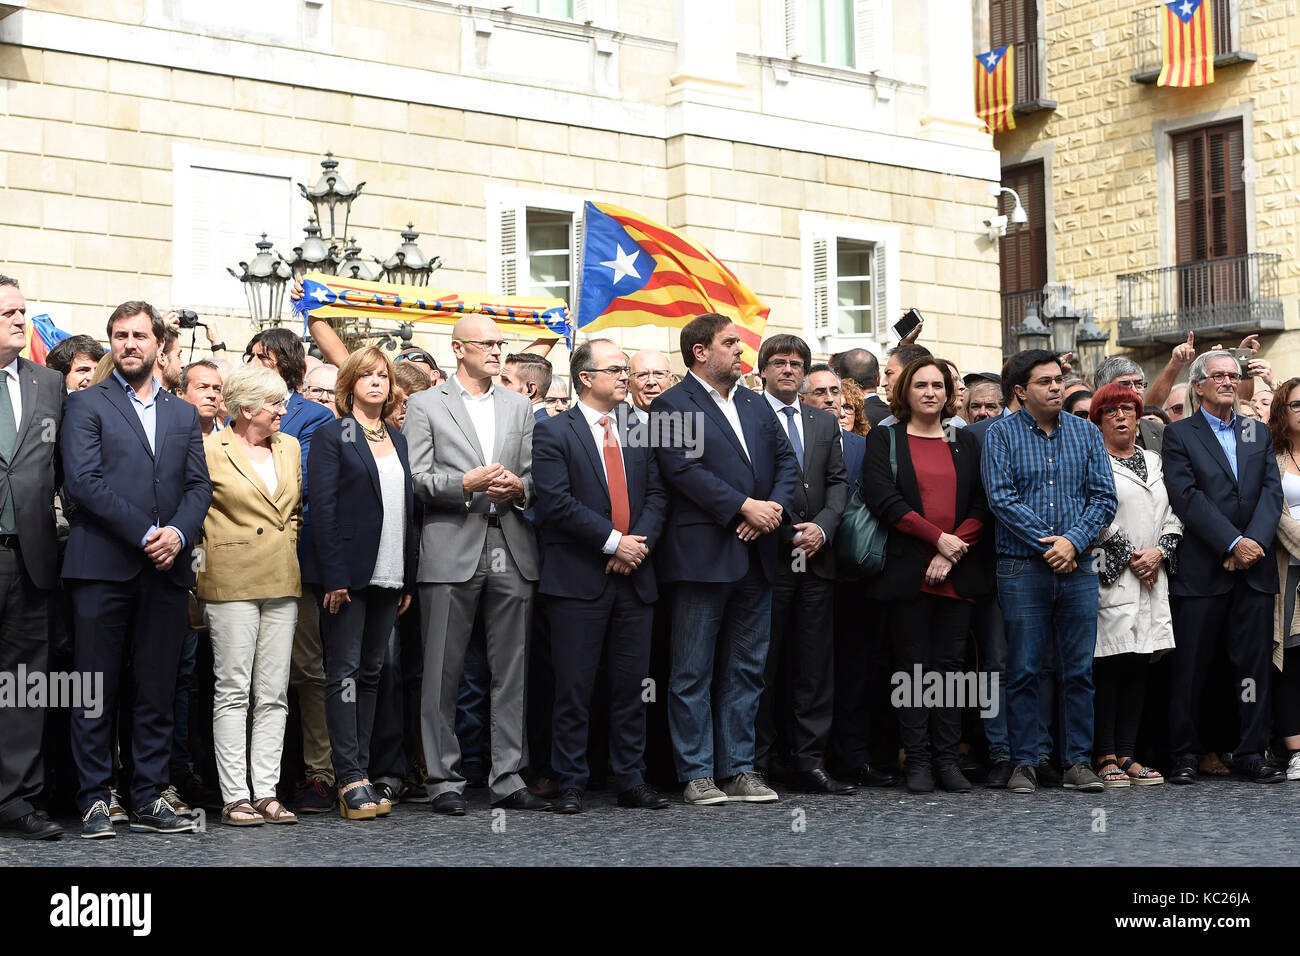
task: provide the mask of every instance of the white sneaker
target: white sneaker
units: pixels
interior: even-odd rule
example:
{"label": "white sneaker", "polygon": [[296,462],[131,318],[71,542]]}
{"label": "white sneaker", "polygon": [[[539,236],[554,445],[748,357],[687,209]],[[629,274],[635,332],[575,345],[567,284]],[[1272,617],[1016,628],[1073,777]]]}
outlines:
{"label": "white sneaker", "polygon": [[1300,780],[1300,750],[1292,753],[1287,764],[1286,777],[1288,781]]}
{"label": "white sneaker", "polygon": [[774,802],[778,800],[778,796],[776,792],[767,786],[763,778],[759,773],[752,771],[744,771],[724,782],[722,789],[728,800],[748,802]]}
{"label": "white sneaker", "polygon": [[687,804],[696,805],[714,805],[728,802],[728,796],[717,787],[713,777],[703,777],[689,781],[684,791],[684,799]]}

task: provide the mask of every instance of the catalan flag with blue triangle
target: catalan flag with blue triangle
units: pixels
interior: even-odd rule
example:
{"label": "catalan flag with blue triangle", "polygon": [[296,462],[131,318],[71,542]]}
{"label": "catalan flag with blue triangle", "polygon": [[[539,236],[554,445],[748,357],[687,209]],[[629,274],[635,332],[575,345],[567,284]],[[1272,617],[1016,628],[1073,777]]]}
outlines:
{"label": "catalan flag with blue triangle", "polygon": [[1157,86],[1192,87],[1207,85],[1214,82],[1214,31],[1211,0],[1173,0],[1163,4],[1160,11],[1162,68],[1157,79]]}
{"label": "catalan flag with blue triangle", "polygon": [[72,336],[71,334],[57,327],[47,313],[28,318],[26,325],[26,344],[22,352],[22,356],[40,365],[45,365],[48,353],[56,344]]}
{"label": "catalan flag with blue triangle", "polygon": [[984,122],[988,132],[995,133],[1016,128],[1012,110],[1015,100],[1015,87],[1013,71],[1013,45],[1009,44],[975,56],[975,89],[976,113]]}

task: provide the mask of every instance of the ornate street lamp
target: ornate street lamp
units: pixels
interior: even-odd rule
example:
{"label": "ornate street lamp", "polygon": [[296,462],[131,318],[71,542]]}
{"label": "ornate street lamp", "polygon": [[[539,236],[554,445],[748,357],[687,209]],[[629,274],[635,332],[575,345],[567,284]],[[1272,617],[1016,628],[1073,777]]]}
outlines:
{"label": "ornate street lamp", "polygon": [[394,254],[387,261],[374,260],[382,269],[382,281],[419,286],[427,286],[432,272],[441,267],[442,261],[440,257],[427,258],[415,242],[420,234],[413,230],[413,223],[409,222],[407,228],[401,235],[404,241]]}
{"label": "ornate street lamp", "polygon": [[280,315],[286,283],[294,275],[282,258],[272,252],[272,244],[263,232],[261,240],[255,244],[259,250],[250,263],[241,261],[242,274],[228,267],[227,271],[243,283],[253,323],[259,328],[280,324]]}
{"label": "ornate street lamp", "polygon": [[1052,334],[1039,318],[1038,304],[1032,300],[1026,303],[1023,323],[1015,331],[1018,350],[1022,351],[1032,349],[1049,349],[1052,338]]}
{"label": "ornate street lamp", "polygon": [[336,274],[342,277],[358,280],[369,281],[379,281],[379,272],[361,257],[361,248],[354,237],[344,249],[344,257],[339,266]]}
{"label": "ornate street lamp", "polygon": [[1046,318],[1050,324],[1052,341],[1051,349],[1059,356],[1076,351],[1076,339],[1079,314],[1072,302],[1072,289],[1067,285],[1053,285],[1046,287],[1047,299]]}
{"label": "ornate street lamp", "polygon": [[300,193],[312,204],[313,214],[323,229],[327,221],[322,211],[327,214],[329,233],[326,238],[335,244],[347,235],[351,204],[360,194],[366,182],[358,183],[355,187],[348,185],[337,172],[338,161],[333,158],[332,152],[326,152],[326,158],[321,163],[324,172],[316,184],[310,189],[299,182]]}
{"label": "ornate street lamp", "polygon": [[1090,309],[1081,313],[1082,321],[1078,328],[1076,339],[1081,370],[1085,377],[1094,374],[1106,357],[1106,348],[1110,333],[1099,328],[1094,320],[1094,314]]}
{"label": "ornate street lamp", "polygon": [[340,259],[337,248],[326,244],[321,237],[321,231],[314,216],[309,218],[308,224],[304,229],[306,237],[301,245],[294,247],[292,256],[286,261],[292,271],[293,279],[300,279],[305,274],[312,271],[333,274],[337,269]]}

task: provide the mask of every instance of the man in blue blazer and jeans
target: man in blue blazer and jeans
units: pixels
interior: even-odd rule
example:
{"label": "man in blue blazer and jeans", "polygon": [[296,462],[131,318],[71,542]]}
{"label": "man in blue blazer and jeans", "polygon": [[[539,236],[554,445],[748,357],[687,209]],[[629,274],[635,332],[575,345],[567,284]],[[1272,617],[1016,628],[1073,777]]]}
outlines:
{"label": "man in blue blazer and jeans", "polygon": [[[193,406],[163,390],[153,371],[166,332],[162,316],[147,302],[122,303],[110,316],[107,330],[115,370],[103,383],[68,396],[61,440],[66,496],[73,504],[63,575],[69,586],[75,623],[74,661],[77,673],[104,675],[102,698],[72,711],[72,749],[80,781],[78,803],[83,815],[83,838],[114,837],[107,809],[113,768],[112,723],[121,681],[130,680],[134,693],[129,725],[119,729],[130,738],[133,762],[131,830],[171,833],[192,831],[193,822],[176,816],[161,795],[167,784],[172,741],[174,696],[181,646],[187,627],[188,590],[196,582],[194,550],[212,495],[198,416]],[[130,654],[130,673],[121,674],[122,661]]]}
{"label": "man in blue blazer and jeans", "polygon": [[691,320],[683,327],[679,341],[688,372],[681,383],[665,392],[651,404],[649,425],[661,474],[670,491],[670,510],[661,541],[657,568],[660,580],[673,583],[669,720],[678,777],[687,781],[684,798],[691,805],[711,805],[729,801],[770,802],[778,798],[754,769],[756,720],[769,641],[772,589],[780,556],[776,531],[792,507],[800,470],[791,445],[764,399],[738,383],[743,348],[739,329],[726,317],[710,313]]}

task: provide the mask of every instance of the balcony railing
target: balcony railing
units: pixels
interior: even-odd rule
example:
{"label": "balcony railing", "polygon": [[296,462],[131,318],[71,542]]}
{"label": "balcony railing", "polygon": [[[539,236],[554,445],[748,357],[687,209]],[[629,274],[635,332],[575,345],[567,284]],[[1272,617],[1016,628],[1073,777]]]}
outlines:
{"label": "balcony railing", "polygon": [[1033,37],[1017,40],[1014,49],[1014,66],[1015,100],[1013,109],[1016,114],[1025,114],[1043,110],[1054,110],[1057,106],[1057,101],[1046,98],[1044,74],[1045,66],[1045,43],[1042,38]]}
{"label": "balcony railing", "polygon": [[1199,336],[1231,332],[1244,333],[1283,330],[1283,305],[1278,292],[1281,254],[1255,253],[1118,275],[1118,345],[1133,346],[1160,343],[1171,344],[1185,339],[1189,331]]}
{"label": "balcony railing", "polygon": [[[1164,5],[1146,4],[1133,13],[1132,52],[1132,81],[1151,85],[1157,81],[1162,66],[1160,17],[1164,15]],[[1214,36],[1214,66],[1218,68],[1241,62],[1257,61],[1257,54],[1244,51],[1240,30],[1239,5],[1250,0],[1205,0],[1211,4]]]}
{"label": "balcony railing", "polygon": [[1040,317],[1045,303],[1045,289],[1041,289],[1002,294],[1002,346],[1004,359],[1019,351],[1015,331],[1023,322],[1027,304],[1032,301],[1038,305]]}

